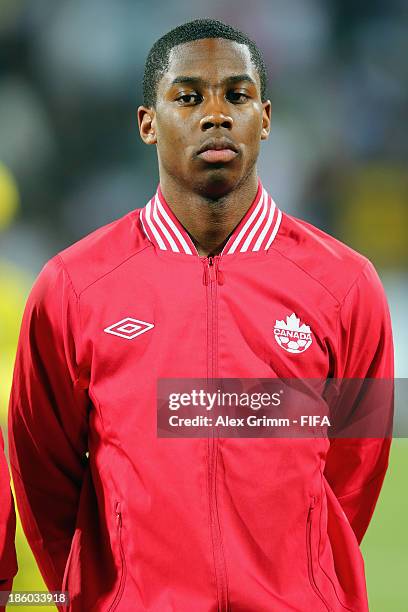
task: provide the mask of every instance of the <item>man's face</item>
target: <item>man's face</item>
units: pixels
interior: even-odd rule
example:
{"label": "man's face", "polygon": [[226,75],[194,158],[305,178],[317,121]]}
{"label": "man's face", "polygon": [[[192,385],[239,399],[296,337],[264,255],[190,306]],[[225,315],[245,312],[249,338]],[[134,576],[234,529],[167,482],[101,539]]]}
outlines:
{"label": "man's face", "polygon": [[[160,175],[164,172],[186,188],[210,197],[218,197],[232,190],[246,178],[254,167],[259,153],[260,142],[269,136],[271,102],[261,102],[259,75],[250,58],[249,50],[245,45],[222,39],[204,39],[180,45],[171,51],[169,68],[158,84],[156,109],[138,108],[140,133],[145,143],[157,145]],[[212,150],[200,153],[201,148],[210,146]]]}

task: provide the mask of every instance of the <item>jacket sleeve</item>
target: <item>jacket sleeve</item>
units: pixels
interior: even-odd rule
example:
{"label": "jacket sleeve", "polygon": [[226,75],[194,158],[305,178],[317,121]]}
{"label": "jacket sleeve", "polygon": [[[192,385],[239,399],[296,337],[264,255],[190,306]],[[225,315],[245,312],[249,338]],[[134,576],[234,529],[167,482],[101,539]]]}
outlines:
{"label": "jacket sleeve", "polygon": [[49,591],[60,589],[74,531],[81,487],[87,460],[88,397],[79,364],[79,303],[71,282],[58,254],[45,265],[34,284],[25,307],[18,342],[9,407],[9,441],[10,461],[18,509],[24,531]]}
{"label": "jacket sleeve", "polygon": [[[349,381],[354,392],[354,405],[349,401],[344,404],[339,403],[338,409],[350,410],[356,423],[363,421],[371,410],[371,425],[374,419],[392,420],[394,363],[392,334],[389,310],[384,290],[377,274],[371,263],[367,262],[364,268],[344,299],[340,309],[339,320],[337,367],[337,377],[345,387]],[[360,544],[367,529],[379,495],[388,465],[391,440],[391,434],[380,437],[369,437],[373,427],[368,427],[366,436],[360,426],[358,437],[338,437],[331,440],[324,472],[325,477],[336,496]],[[369,384],[358,384],[357,380],[350,381],[347,379],[365,379]],[[372,379],[382,379],[378,384]]]}
{"label": "jacket sleeve", "polygon": [[[4,452],[4,444],[1,429],[0,431],[0,591],[11,591],[14,577],[17,572],[17,564],[15,546],[15,535],[16,521],[13,498],[10,486],[10,480],[9,471]],[[0,612],[6,608],[0,604]]]}

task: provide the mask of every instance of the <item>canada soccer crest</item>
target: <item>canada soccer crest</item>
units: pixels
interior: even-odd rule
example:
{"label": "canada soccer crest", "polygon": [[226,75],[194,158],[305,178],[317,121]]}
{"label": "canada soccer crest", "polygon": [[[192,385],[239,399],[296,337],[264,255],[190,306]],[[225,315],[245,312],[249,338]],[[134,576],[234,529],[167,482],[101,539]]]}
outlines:
{"label": "canada soccer crest", "polygon": [[309,348],[312,343],[313,339],[311,330],[309,326],[301,323],[300,319],[293,312],[291,315],[286,317],[286,322],[282,320],[277,320],[274,329],[274,333],[275,339],[279,346],[289,353],[303,353]]}

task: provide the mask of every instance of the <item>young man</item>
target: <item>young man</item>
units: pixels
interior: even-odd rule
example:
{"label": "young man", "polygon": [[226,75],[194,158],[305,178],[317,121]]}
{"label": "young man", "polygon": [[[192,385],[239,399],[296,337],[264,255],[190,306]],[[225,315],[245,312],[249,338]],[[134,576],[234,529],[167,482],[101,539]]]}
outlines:
{"label": "young man", "polygon": [[[214,20],[199,20],[179,26],[155,43],[149,54],[144,75],[144,105],[138,108],[140,134],[145,144],[156,145],[160,177],[158,189],[147,205],[96,231],[56,255],[45,265],[31,292],[23,318],[10,403],[10,448],[17,499],[25,531],[49,590],[69,590],[72,610],[179,612],[368,610],[364,568],[359,546],[370,520],[387,467],[390,441],[379,439],[238,439],[214,437],[169,439],[156,436],[156,388],[159,378],[379,378],[393,376],[392,341],[386,298],[374,269],[366,259],[319,230],[280,211],[262,185],[255,168],[261,142],[269,137],[271,111],[262,56],[253,42],[237,30]],[[295,329],[310,329],[307,344],[293,348],[276,339],[274,328],[285,321]]]}

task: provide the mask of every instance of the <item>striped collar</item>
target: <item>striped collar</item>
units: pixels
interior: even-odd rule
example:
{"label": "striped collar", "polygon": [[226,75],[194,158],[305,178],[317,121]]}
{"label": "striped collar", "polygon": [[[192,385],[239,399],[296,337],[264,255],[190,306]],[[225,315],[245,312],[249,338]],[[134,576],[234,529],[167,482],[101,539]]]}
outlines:
{"label": "striped collar", "polygon": [[[258,181],[258,189],[254,200],[242,219],[233,231],[220,255],[227,255],[236,253],[264,251],[270,247],[277,234],[282,218],[282,214],[271,197],[264,188],[259,178]],[[141,211],[140,219],[144,232],[149,240],[158,248],[163,251],[170,251],[190,255],[198,255],[198,252],[189,234],[177,218],[167,203],[158,184],[157,191]]]}

